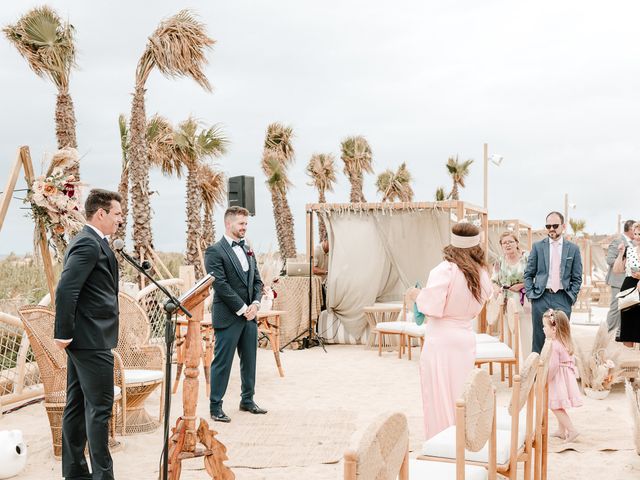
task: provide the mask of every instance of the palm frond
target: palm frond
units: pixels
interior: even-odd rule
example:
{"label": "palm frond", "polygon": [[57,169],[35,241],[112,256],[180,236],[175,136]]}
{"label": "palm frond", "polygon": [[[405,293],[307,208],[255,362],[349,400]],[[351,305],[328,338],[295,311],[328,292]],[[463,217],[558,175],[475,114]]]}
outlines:
{"label": "palm frond", "polygon": [[149,161],[152,166],[159,168],[164,175],[181,177],[185,166],[180,155],[176,154],[176,147],[174,137],[174,129],[167,119],[157,114],[147,121],[146,138],[148,149]]}
{"label": "palm frond", "polygon": [[185,9],[161,22],[149,39],[146,49],[138,64],[136,75],[136,82],[143,85],[154,66],[158,68],[163,74],[169,77],[176,77],[189,76],[205,89],[211,91],[211,86],[203,70],[208,62],[205,55],[205,51],[214,45],[215,41],[207,35],[205,25],[197,20],[194,14],[190,11]]}
{"label": "palm frond", "polygon": [[446,197],[446,195],[444,187],[439,187],[436,189],[435,196],[435,200],[438,201],[444,201]]}
{"label": "palm frond", "polygon": [[333,191],[333,186],[337,180],[336,176],[335,157],[331,154],[313,154],[306,169],[308,176],[311,177],[311,185],[315,186],[320,192]]}
{"label": "palm frond", "polygon": [[369,173],[373,173],[372,162],[372,152],[369,144],[365,137],[361,136],[351,136],[342,141],[341,146],[341,158],[345,164],[345,171],[351,171],[357,173],[365,172]]}
{"label": "palm frond", "polygon": [[68,88],[70,71],[75,65],[74,27],[67,22],[63,22],[56,12],[48,6],[43,6],[32,9],[23,16],[14,24],[6,26],[3,31],[8,39],[25,59],[31,68],[38,76],[49,77],[60,91],[66,92]]}
{"label": "palm frond", "polygon": [[212,211],[216,205],[223,206],[226,199],[226,179],[224,173],[213,166],[205,163],[198,164],[196,175],[196,180],[202,196],[203,205],[206,211]]}
{"label": "palm frond", "polygon": [[174,140],[176,151],[181,157],[184,164],[197,163],[203,159],[209,157],[218,157],[225,153],[229,142],[222,130],[221,126],[215,125],[207,129],[203,129],[200,125],[198,121],[191,117],[179,124],[174,134]]}
{"label": "palm frond", "polygon": [[265,136],[264,149],[267,150],[273,150],[281,154],[277,157],[287,165],[293,161],[295,153],[292,142],[293,136],[293,130],[291,126],[286,126],[278,122],[275,122],[267,126],[267,131]]}
{"label": "palm frond", "polygon": [[261,164],[264,173],[267,178],[267,183],[270,188],[279,191],[283,196],[292,184],[288,177],[283,161],[281,157],[281,153],[271,150],[266,150],[263,156]]}
{"label": "palm frond", "polygon": [[412,177],[406,166],[406,163],[402,163],[398,168],[396,172],[388,169],[379,175],[376,182],[376,186],[378,190],[383,196],[382,201],[392,201],[396,200],[404,202],[412,201],[414,193],[410,184]]}

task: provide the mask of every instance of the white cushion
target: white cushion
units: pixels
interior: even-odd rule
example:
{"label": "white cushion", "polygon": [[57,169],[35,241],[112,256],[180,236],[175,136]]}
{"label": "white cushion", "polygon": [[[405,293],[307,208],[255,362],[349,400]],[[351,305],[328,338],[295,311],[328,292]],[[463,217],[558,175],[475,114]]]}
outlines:
{"label": "white cushion", "polygon": [[163,372],[159,370],[126,369],[125,368],[124,374],[125,384],[142,383],[150,382],[155,381],[162,380],[163,376]]}
{"label": "white cushion", "polygon": [[404,327],[404,333],[414,336],[418,337],[422,337],[426,334],[425,333],[426,328],[424,324],[422,325],[418,325],[414,323],[405,322],[408,324]]}
{"label": "white cushion", "polygon": [[[450,463],[434,461],[411,459],[409,462],[409,478],[419,480],[456,480],[456,467],[455,463]],[[471,465],[465,465],[465,480],[485,480],[489,477],[486,467]]]}
{"label": "white cushion", "polygon": [[495,343],[481,343],[476,345],[476,359],[487,359],[491,358],[504,359],[514,358],[514,353],[512,349],[505,344],[501,342]]}
{"label": "white cushion", "polygon": [[[455,449],[456,431],[455,426],[451,426],[422,444],[421,455],[444,458],[455,459]],[[505,464],[509,461],[510,447],[510,431],[502,430],[497,430],[496,435],[496,460],[498,464]],[[465,449],[465,459],[471,461],[483,462],[488,463],[488,441],[482,449],[477,452],[471,452]],[[519,435],[518,449],[524,444],[524,435]]]}
{"label": "white cushion", "polygon": [[[501,407],[497,409],[496,416],[496,428],[499,430],[506,430],[511,431],[511,426],[512,418],[508,411],[508,407]],[[526,417],[527,411],[526,406],[520,411],[519,420],[519,432],[526,432]]]}
{"label": "white cushion", "polygon": [[390,322],[381,322],[376,325],[376,331],[381,331],[393,333],[403,333],[406,326],[408,322],[400,321],[394,321]]}
{"label": "white cushion", "polygon": [[495,343],[500,342],[498,338],[491,335],[484,333],[480,333],[482,334],[475,333],[476,339],[476,343]]}

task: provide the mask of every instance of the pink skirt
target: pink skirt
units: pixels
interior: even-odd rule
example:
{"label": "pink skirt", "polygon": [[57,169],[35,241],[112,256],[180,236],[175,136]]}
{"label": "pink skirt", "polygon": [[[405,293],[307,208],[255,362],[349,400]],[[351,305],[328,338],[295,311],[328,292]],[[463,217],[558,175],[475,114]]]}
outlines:
{"label": "pink skirt", "polygon": [[431,318],[427,322],[424,347],[421,354],[420,363],[421,380],[424,416],[425,434],[427,440],[450,426],[455,425],[455,401],[459,399],[463,392],[464,385],[475,364],[476,347],[475,336],[472,329],[472,320],[436,319]]}

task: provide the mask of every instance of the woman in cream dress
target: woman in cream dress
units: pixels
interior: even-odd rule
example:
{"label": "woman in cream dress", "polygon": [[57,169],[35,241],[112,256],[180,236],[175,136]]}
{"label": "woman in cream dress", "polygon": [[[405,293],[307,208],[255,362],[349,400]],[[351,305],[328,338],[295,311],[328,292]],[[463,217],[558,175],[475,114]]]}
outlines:
{"label": "woman in cream dress", "polygon": [[475,335],[472,329],[472,323],[493,291],[492,285],[484,261],[484,251],[479,245],[480,237],[478,228],[468,223],[459,223],[453,226],[451,244],[444,249],[444,260],[430,272],[426,287],[421,290],[412,288],[408,296],[415,300],[417,307],[427,318],[426,322],[425,343],[421,354],[420,365],[426,440],[455,423],[455,403],[462,393],[465,381],[474,367],[476,350]]}
{"label": "woman in cream dress", "polygon": [[512,232],[504,232],[500,237],[500,243],[503,254],[494,265],[493,274],[491,279],[498,294],[504,294],[504,306],[509,299],[513,299],[519,311],[520,361],[524,361],[532,351],[532,328],[531,305],[524,292],[524,271],[527,265],[528,253],[520,249],[519,241]]}

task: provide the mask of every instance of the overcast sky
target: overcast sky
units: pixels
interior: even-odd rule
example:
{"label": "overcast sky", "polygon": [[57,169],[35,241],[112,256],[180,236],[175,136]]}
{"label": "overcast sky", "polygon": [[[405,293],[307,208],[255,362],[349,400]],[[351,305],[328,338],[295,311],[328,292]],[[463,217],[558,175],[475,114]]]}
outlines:
{"label": "overcast sky", "polygon": [[[257,213],[250,223],[249,235],[260,251],[277,244],[270,200],[259,164],[265,129],[270,122],[279,121],[294,126],[296,161],[291,173],[294,186],[288,197],[296,220],[296,239],[300,250],[304,250],[304,203],[315,201],[317,193],[308,184],[305,167],[313,152],[335,153],[340,171],[339,183],[327,200],[347,203],[350,189],[339,159],[340,140],[349,135],[365,134],[372,148],[376,174],[405,162],[413,175],[416,201],[432,201],[437,186],[451,187],[444,165],[449,155],[476,159],[461,199],[482,205],[482,144],[488,142],[490,153],[505,156],[501,167],[490,166],[489,218],[519,218],[540,228],[547,210],[562,209],[565,191],[576,206],[570,215],[587,220],[587,231],[599,233],[615,232],[617,214],[639,218],[638,175],[640,108],[640,4],[636,1],[415,1],[226,1],[87,2],[78,0],[46,2],[76,27],[79,70],[72,72],[70,91],[75,104],[82,177],[91,185],[116,190],[120,174],[120,152],[117,119],[119,113],[129,114],[136,65],[149,36],[161,20],[183,8],[193,8],[216,41],[206,73],[215,91],[205,92],[191,79],[167,79],[154,70],[147,83],[146,109],[149,116],[158,112],[177,124],[192,114],[206,124],[221,123],[232,143],[228,153],[217,162],[227,175],[255,176]],[[2,189],[18,145],[29,145],[39,174],[44,157],[56,147],[54,122],[55,88],[49,81],[38,78],[3,36],[0,40],[0,185]],[[155,247],[162,251],[184,251],[184,181],[152,175]],[[0,254],[30,251],[33,227],[19,201],[13,201],[0,236]],[[0,25],[14,22],[38,1],[1,2]],[[365,195],[369,201],[378,200],[372,175],[365,176]],[[217,215],[218,234],[223,230],[220,210]]]}

